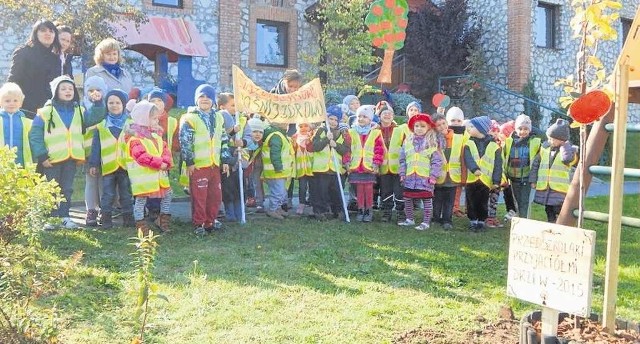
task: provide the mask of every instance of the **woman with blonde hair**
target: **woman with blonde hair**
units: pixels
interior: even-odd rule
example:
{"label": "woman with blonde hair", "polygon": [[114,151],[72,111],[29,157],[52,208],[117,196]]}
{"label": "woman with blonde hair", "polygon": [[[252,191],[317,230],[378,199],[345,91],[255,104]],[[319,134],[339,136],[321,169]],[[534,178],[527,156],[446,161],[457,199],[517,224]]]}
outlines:
{"label": "woman with blonde hair", "polygon": [[95,48],[94,59],[96,65],[88,69],[85,76],[85,79],[95,75],[100,76],[106,83],[109,90],[116,89],[120,89],[128,94],[131,90],[133,86],[131,75],[122,65],[123,61],[121,47],[119,42],[112,38],[107,38],[100,42]]}

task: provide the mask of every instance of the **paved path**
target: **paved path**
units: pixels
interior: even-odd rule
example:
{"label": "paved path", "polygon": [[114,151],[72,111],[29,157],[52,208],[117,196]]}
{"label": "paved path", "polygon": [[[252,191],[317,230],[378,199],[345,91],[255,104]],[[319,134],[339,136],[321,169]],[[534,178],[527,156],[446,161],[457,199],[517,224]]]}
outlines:
{"label": "paved path", "polygon": [[[191,204],[188,197],[179,197],[174,200],[171,211],[173,218],[185,222],[191,222]],[[588,197],[601,196],[610,194],[610,183],[595,180],[590,186],[588,193]],[[71,216],[78,224],[84,224],[85,210],[83,204],[74,202],[74,205],[71,209]],[[624,189],[625,194],[640,194],[640,181],[628,181],[630,182],[625,182]],[[247,208],[248,218],[262,217],[264,214],[254,214],[252,208]],[[294,210],[298,203],[297,196],[294,195]],[[120,218],[115,218],[116,223],[120,223]],[[310,213],[309,206],[305,212],[306,214]]]}

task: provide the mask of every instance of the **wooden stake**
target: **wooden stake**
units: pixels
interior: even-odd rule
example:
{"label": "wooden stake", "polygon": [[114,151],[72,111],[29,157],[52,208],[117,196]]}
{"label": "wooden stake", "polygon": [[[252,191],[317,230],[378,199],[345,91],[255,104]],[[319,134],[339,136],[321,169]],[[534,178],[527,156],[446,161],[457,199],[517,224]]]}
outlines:
{"label": "wooden stake", "polygon": [[605,279],[603,314],[603,324],[609,333],[613,333],[615,329],[616,301],[617,297],[618,271],[620,247],[622,207],[624,193],[623,192],[624,177],[623,172],[625,161],[626,125],[628,117],[629,75],[629,66],[627,61],[622,61],[616,70],[617,78],[615,101],[616,109],[614,124],[612,170],[611,188],[609,209],[610,217],[608,228],[608,234]]}
{"label": "wooden stake", "polygon": [[541,331],[542,337],[547,336],[556,336],[558,327],[558,320],[559,312],[554,309],[543,306],[541,319],[542,323],[542,327]]}

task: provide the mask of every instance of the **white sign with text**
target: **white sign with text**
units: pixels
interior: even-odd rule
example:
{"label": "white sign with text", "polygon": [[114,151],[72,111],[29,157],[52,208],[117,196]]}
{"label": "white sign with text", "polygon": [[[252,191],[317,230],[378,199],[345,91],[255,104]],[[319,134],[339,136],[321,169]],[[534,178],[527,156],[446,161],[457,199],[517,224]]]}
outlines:
{"label": "white sign with text", "polygon": [[560,311],[581,316],[589,316],[591,306],[593,267],[596,235],[594,231],[521,218],[513,218],[511,226],[508,268],[507,294],[516,298]]}

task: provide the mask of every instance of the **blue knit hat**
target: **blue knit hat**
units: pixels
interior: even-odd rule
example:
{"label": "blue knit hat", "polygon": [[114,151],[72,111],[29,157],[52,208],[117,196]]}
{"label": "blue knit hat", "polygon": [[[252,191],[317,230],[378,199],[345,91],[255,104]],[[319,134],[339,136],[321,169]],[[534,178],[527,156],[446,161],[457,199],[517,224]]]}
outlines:
{"label": "blue knit hat", "polygon": [[410,103],[409,103],[406,108],[406,112],[404,113],[408,114],[410,108],[414,106],[418,109],[418,113],[422,113],[422,108],[419,102],[414,101]]}
{"label": "blue knit hat", "polygon": [[195,101],[196,105],[199,97],[204,95],[211,99],[214,104],[215,104],[216,94],[215,89],[213,86],[206,84],[201,84],[200,87],[199,85],[195,91],[194,103]]}
{"label": "blue knit hat", "polygon": [[481,134],[486,135],[487,135],[490,129],[491,125],[491,121],[488,116],[478,116],[480,117],[475,117],[471,119],[470,120],[470,124],[474,126]]}
{"label": "blue knit hat", "polygon": [[154,98],[160,98],[166,105],[167,99],[167,94],[164,90],[160,88],[155,87],[148,93],[147,98],[149,101]]}
{"label": "blue knit hat", "polygon": [[114,95],[120,99],[122,103],[122,106],[125,107],[128,101],[128,95],[123,90],[119,89],[113,89],[108,92],[104,98],[106,104],[106,102],[108,102],[109,97],[113,95]]}
{"label": "blue knit hat", "polygon": [[337,117],[337,121],[340,122],[342,119],[343,115],[341,106],[337,105],[331,105],[331,106],[327,108],[327,115]]}

